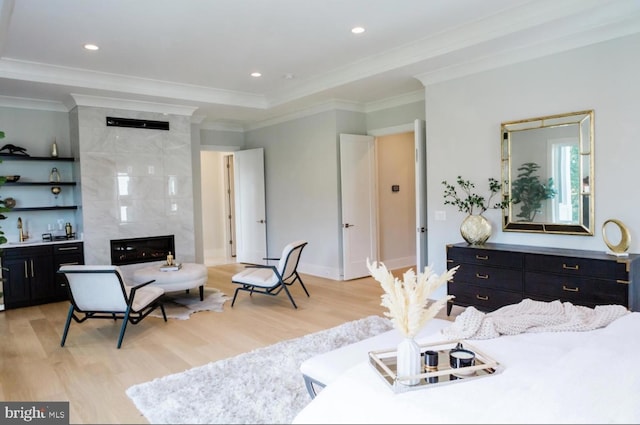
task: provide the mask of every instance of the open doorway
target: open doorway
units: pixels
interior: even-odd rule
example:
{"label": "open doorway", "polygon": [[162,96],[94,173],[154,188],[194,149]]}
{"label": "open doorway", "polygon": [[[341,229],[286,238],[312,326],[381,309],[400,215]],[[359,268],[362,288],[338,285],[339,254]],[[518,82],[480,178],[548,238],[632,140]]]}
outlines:
{"label": "open doorway", "polygon": [[232,263],[236,262],[236,248],[234,194],[234,168],[233,156],[232,152],[206,151],[201,151],[201,181],[203,244],[204,262],[206,266],[213,266]]}
{"label": "open doorway", "polygon": [[376,136],[375,145],[377,162],[378,236],[378,247],[379,259],[390,269],[416,267],[416,201],[415,162],[415,139],[414,132],[408,131],[402,133]]}

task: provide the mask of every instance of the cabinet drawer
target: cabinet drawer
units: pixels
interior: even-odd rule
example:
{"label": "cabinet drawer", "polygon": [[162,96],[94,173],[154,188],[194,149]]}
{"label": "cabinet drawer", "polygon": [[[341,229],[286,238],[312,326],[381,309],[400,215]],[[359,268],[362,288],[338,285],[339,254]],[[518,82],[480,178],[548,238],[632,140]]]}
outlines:
{"label": "cabinet drawer", "polygon": [[525,266],[526,270],[577,276],[613,279],[628,281],[628,274],[624,263],[618,263],[614,261],[599,260],[595,259],[558,256],[527,254],[525,256]]}
{"label": "cabinet drawer", "polygon": [[515,252],[499,251],[487,249],[466,248],[450,246],[447,250],[447,261],[453,266],[464,263],[511,268],[522,269],[523,265],[523,254]]}
{"label": "cabinet drawer", "polygon": [[523,288],[522,281],[522,271],[515,269],[508,269],[479,265],[465,264],[461,264],[453,277],[453,281],[457,283],[470,284],[482,287],[511,290],[521,292]]}
{"label": "cabinet drawer", "polygon": [[473,306],[479,310],[487,312],[497,309],[506,305],[518,303],[522,300],[522,292],[515,292],[505,291],[484,287],[450,282],[448,285],[448,294],[456,296],[452,301],[455,305],[466,306]]}
{"label": "cabinet drawer", "polygon": [[78,253],[82,254],[83,250],[83,244],[79,242],[80,243],[72,243],[54,244],[54,255],[63,255],[67,254]]}
{"label": "cabinet drawer", "polygon": [[32,246],[30,247],[21,247],[5,249],[3,250],[2,255],[7,260],[18,258],[28,257],[32,257],[46,255],[51,255],[51,246]]}
{"label": "cabinet drawer", "polygon": [[609,280],[547,274],[532,272],[525,272],[525,294],[532,294],[541,296],[546,298],[557,299],[583,305],[610,304],[620,304],[628,307],[628,285]]}

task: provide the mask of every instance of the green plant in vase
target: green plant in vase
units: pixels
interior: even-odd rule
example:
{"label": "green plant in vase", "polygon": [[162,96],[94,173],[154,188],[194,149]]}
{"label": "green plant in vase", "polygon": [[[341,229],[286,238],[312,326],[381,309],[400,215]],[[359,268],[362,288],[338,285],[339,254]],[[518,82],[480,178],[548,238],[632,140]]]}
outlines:
{"label": "green plant in vase", "polygon": [[507,208],[509,204],[508,198],[492,204],[492,200],[496,194],[500,193],[502,186],[501,182],[493,178],[488,178],[489,194],[487,198],[474,192],[475,184],[469,180],[465,180],[459,175],[456,180],[457,186],[449,183],[446,180],[441,182],[445,188],[443,193],[445,205],[452,205],[457,207],[458,211],[467,213],[468,215],[461,224],[460,231],[462,236],[466,242],[472,245],[479,245],[485,243],[491,235],[492,228],[490,222],[482,215],[488,208],[499,209]]}

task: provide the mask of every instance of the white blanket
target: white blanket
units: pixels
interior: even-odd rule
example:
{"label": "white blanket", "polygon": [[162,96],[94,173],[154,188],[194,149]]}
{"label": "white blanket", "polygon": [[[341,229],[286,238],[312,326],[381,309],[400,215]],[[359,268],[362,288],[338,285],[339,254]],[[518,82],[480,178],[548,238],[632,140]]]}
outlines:
{"label": "white blanket", "polygon": [[[321,391],[318,396],[293,419],[295,424],[339,424],[360,423],[391,424],[497,423],[514,424],[539,423],[640,423],[640,369],[635,365],[640,349],[640,313],[629,313],[600,329],[582,332],[525,333],[490,339],[474,341],[473,345],[498,361],[504,369],[500,373],[477,379],[453,383],[396,394],[368,363],[364,352],[362,362],[350,369]],[[442,336],[438,334],[425,339],[438,341]]]}
{"label": "white blanket", "polygon": [[495,338],[501,335],[514,335],[525,332],[548,332],[589,331],[606,326],[615,320],[629,313],[627,309],[620,305],[600,305],[593,308],[573,305],[572,303],[558,301],[544,302],[525,299],[519,303],[506,306],[489,313],[483,313],[472,307],[466,308],[464,312],[459,315],[451,326],[442,330],[443,335],[448,339],[482,339]]}

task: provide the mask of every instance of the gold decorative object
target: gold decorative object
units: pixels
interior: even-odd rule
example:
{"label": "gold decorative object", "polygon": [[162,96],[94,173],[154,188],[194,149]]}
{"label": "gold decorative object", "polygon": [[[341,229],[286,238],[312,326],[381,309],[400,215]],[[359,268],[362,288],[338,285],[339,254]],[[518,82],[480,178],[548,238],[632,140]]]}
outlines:
{"label": "gold decorative object", "polygon": [[460,228],[460,232],[464,240],[470,245],[482,245],[488,240],[492,233],[492,227],[489,221],[484,216],[476,214],[470,214],[462,222]]}
{"label": "gold decorative object", "polygon": [[[49,177],[49,182],[52,183],[57,183],[61,181],[61,177],[59,172],[57,168],[53,167],[51,170]],[[58,196],[61,191],[61,187],[57,186],[51,186],[51,191],[57,202]]]}
{"label": "gold decorative object", "polygon": [[[603,223],[602,228],[602,236],[605,243],[610,250],[611,254],[619,256],[624,256],[628,255],[627,251],[629,248],[631,240],[630,234],[628,229],[620,220],[614,219],[608,219]],[[618,244],[614,244],[610,242],[606,235],[606,226],[610,223],[615,224],[619,228],[620,234],[620,240]]]}

